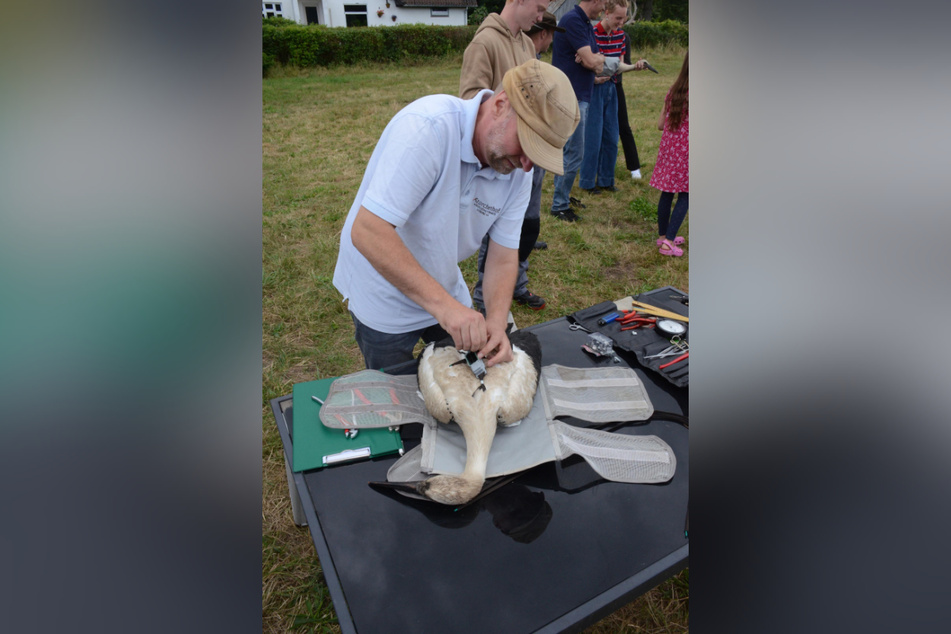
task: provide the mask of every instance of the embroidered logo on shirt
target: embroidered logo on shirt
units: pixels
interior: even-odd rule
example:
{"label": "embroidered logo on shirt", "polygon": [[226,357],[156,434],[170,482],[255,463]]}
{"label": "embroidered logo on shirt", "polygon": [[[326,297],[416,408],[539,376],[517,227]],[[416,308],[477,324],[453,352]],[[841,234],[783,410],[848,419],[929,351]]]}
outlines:
{"label": "embroidered logo on shirt", "polygon": [[479,213],[485,216],[496,216],[500,214],[501,209],[490,205],[484,202],[477,198],[474,198],[473,203]]}

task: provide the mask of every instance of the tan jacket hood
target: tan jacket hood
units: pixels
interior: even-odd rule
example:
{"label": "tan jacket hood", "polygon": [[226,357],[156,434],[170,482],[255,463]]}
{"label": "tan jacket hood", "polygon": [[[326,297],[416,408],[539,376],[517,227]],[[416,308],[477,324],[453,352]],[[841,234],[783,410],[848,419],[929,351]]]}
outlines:
{"label": "tan jacket hood", "polygon": [[460,77],[460,97],[466,99],[474,97],[481,89],[489,89],[495,91],[500,88],[502,79],[506,71],[535,57],[535,49],[532,40],[523,31],[513,36],[506,23],[498,13],[492,13],[485,18],[465,51]]}

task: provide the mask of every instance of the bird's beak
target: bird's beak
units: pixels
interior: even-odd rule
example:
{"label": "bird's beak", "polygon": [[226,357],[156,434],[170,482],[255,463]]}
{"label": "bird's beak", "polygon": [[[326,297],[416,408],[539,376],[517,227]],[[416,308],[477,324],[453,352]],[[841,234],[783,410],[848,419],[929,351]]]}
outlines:
{"label": "bird's beak", "polygon": [[406,482],[370,481],[369,485],[374,488],[381,489],[389,489],[413,494],[417,496],[422,496],[418,488],[419,481],[415,482],[412,481]]}

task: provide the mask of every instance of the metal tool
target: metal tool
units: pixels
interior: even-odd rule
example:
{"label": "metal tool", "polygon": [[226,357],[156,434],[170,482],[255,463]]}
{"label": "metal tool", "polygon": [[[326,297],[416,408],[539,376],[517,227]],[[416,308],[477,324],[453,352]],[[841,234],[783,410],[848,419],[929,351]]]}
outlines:
{"label": "metal tool", "polygon": [[635,319],[623,322],[623,325],[620,330],[622,331],[633,330],[642,327],[654,328],[657,319],[651,318],[647,318],[639,317]]}
{"label": "metal tool", "polygon": [[660,371],[683,360],[689,358],[689,350],[675,359],[657,367]]}
{"label": "metal tool", "polygon": [[643,357],[646,359],[662,358],[675,355],[689,350],[689,346],[685,342],[675,341],[672,340],[672,345],[660,352],[656,354]]}
{"label": "metal tool", "polygon": [[655,73],[655,74],[659,74],[659,72],[653,67],[645,60],[644,59],[644,64],[647,69]]}
{"label": "metal tool", "polygon": [[651,319],[653,322],[654,318],[645,317],[643,314],[639,314],[636,310],[632,310],[627,312],[624,316],[618,319],[618,323],[625,324],[636,320],[643,319]]}
{"label": "metal tool", "polygon": [[684,352],[680,349],[672,346],[659,353],[652,355],[643,357],[647,359],[663,358],[668,357]]}
{"label": "metal tool", "polygon": [[689,350],[689,346],[688,342],[684,340],[679,336],[675,336],[670,338],[671,343],[678,348],[683,351]]}
{"label": "metal tool", "polygon": [[584,332],[591,333],[592,332],[580,324],[574,323],[569,326],[569,330],[574,331],[579,331],[579,330]]}

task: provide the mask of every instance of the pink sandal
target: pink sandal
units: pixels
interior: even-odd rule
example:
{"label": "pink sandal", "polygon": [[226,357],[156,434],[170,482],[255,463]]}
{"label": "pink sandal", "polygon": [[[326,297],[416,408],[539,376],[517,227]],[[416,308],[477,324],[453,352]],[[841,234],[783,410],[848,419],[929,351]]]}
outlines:
{"label": "pink sandal", "polygon": [[[673,245],[678,246],[684,243],[685,239],[681,236],[677,236],[672,242]],[[664,237],[660,237],[656,240],[656,244],[658,247],[662,245],[665,238]]]}
{"label": "pink sandal", "polygon": [[661,255],[679,257],[683,255],[683,251],[680,247],[675,246],[669,242],[662,241],[659,248],[659,252]]}

